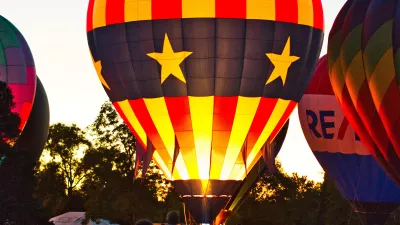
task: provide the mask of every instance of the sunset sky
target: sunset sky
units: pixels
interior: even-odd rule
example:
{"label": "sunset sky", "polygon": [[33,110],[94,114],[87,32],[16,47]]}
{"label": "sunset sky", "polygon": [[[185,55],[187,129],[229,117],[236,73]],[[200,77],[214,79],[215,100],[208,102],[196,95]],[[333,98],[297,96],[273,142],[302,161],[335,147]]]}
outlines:
{"label": "sunset sky", "polygon": [[[77,123],[82,129],[92,123],[99,111],[100,107],[108,98],[99,81],[92,63],[87,43],[86,32],[86,22],[87,0],[70,0],[66,1],[46,0],[35,1],[31,0],[15,0],[2,2],[0,14],[9,20],[22,32],[30,47],[34,57],[37,72],[47,92],[50,108],[51,123],[61,122],[68,123]],[[315,180],[322,180],[322,170],[309,148],[301,129],[296,109],[290,118],[291,122],[285,142],[278,157],[281,161],[285,170],[290,173],[295,172]],[[325,36],[323,49],[321,55],[326,53],[327,40],[330,29],[338,12],[346,0],[322,0],[325,19]]]}

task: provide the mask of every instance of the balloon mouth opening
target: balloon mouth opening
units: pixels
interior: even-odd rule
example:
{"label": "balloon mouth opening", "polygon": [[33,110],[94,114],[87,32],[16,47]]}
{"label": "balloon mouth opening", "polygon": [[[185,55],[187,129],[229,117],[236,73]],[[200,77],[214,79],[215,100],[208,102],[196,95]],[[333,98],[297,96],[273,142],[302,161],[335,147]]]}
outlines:
{"label": "balloon mouth opening", "polygon": [[231,195],[180,195],[181,198],[230,198],[233,196]]}

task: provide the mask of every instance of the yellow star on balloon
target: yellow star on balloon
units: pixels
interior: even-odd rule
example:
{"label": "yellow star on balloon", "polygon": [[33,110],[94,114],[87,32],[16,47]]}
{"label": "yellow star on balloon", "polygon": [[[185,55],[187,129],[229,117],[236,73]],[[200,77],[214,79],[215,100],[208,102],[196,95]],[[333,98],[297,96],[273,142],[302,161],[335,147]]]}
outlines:
{"label": "yellow star on balloon", "polygon": [[284,48],[282,54],[268,53],[266,54],[274,66],[275,67],[266,83],[267,84],[271,82],[280,77],[282,80],[283,85],[284,85],[287,77],[288,70],[292,63],[298,60],[301,57],[295,56],[290,56],[290,36],[289,36]]}
{"label": "yellow star on balloon", "polygon": [[163,52],[161,53],[156,53],[156,52],[146,54],[150,57],[156,60],[161,66],[161,84],[171,75],[175,76],[178,79],[185,83],[186,83],[186,81],[182,71],[179,65],[190,55],[193,53],[191,52],[184,51],[180,52],[174,52],[170,42],[167,34],[165,34],[165,36],[163,46]]}
{"label": "yellow star on balloon", "polygon": [[94,64],[96,71],[100,81],[107,89],[111,90],[107,83],[102,75],[101,71],[102,69],[102,65],[100,60],[96,62],[94,60],[92,56],[92,60]]}

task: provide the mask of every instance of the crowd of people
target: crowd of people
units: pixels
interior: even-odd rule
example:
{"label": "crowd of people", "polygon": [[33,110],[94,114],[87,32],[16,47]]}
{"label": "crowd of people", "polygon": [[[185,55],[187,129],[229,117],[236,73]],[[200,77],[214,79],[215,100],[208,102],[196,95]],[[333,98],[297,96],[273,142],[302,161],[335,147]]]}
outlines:
{"label": "crowd of people", "polygon": [[[178,212],[176,211],[172,211],[168,212],[166,219],[167,224],[165,225],[178,225],[180,221],[180,216]],[[136,225],[153,225],[153,222],[151,220],[145,219],[141,219],[136,222]]]}

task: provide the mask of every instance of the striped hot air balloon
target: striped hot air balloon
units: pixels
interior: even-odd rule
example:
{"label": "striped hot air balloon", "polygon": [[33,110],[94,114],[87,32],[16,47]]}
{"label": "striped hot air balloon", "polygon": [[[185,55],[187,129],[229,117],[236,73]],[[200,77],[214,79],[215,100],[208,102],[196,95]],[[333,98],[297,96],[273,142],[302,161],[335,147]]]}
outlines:
{"label": "striped hot air balloon", "polygon": [[395,182],[400,186],[400,106],[395,102],[400,101],[399,83],[400,79],[399,64],[400,31],[399,27],[400,17],[400,1],[394,0],[383,1],[379,0],[349,0],[343,7],[337,17],[329,36],[328,50],[329,72],[333,89],[351,125],[360,136],[363,142],[378,161],[390,175]]}
{"label": "striped hot air balloon", "polygon": [[0,15],[0,81],[7,83],[11,90],[14,97],[15,106],[11,111],[20,115],[21,123],[19,127],[22,132],[29,117],[34,99],[36,86],[36,75],[34,61],[29,47],[23,36],[13,24]]}
{"label": "striped hot air balloon", "polygon": [[391,213],[400,203],[400,190],[362,143],[352,128],[342,110],[332,89],[329,78],[327,57],[323,56],[320,60],[312,80],[302,99],[299,104],[298,110],[300,121],[304,135],[308,143],[316,158],[327,174],[334,182],[341,195],[350,202],[356,211],[366,216],[367,220],[367,224],[383,224]]}
{"label": "striped hot air balloon", "polygon": [[202,218],[195,218],[199,222],[210,222],[235,192],[248,173],[261,156],[264,144],[276,136],[301,98],[307,86],[319,56],[323,38],[323,14],[320,0],[168,0],[90,0],[87,18],[87,34],[91,55],[100,80],[114,106],[138,139],[138,159],[143,160],[145,169],[152,156],[167,177],[172,180],[176,190],[185,201],[194,203],[197,207],[189,210],[201,210]]}

